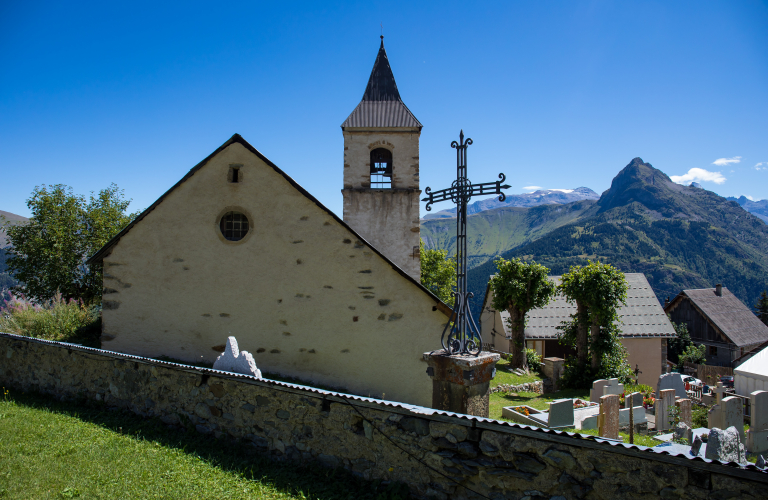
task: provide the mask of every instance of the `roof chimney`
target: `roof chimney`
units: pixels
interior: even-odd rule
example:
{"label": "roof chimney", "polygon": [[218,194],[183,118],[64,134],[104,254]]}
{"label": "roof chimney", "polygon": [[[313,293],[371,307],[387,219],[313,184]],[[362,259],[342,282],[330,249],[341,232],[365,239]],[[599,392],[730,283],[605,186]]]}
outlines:
{"label": "roof chimney", "polygon": [[715,288],[715,294],[720,297],[722,296],[722,286],[721,284],[717,284]]}

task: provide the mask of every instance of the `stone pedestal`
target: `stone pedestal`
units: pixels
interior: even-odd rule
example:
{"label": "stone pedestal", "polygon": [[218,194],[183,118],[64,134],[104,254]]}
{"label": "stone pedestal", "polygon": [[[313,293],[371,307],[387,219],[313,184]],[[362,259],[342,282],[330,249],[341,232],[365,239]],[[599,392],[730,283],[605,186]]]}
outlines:
{"label": "stone pedestal", "polygon": [[488,418],[489,414],[489,397],[490,382],[495,375],[496,370],[495,365],[500,358],[499,354],[482,351],[478,356],[470,355],[449,355],[442,350],[423,353],[423,357],[428,364],[427,373],[432,379],[433,383],[432,408],[440,410]]}

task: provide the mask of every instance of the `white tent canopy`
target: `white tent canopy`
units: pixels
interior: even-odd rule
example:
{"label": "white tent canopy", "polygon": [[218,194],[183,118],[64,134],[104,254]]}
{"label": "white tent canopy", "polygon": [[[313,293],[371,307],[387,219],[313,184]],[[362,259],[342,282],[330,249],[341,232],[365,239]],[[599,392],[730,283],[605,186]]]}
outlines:
{"label": "white tent canopy", "polygon": [[749,396],[753,391],[762,390],[768,391],[768,346],[754,355],[738,367],[734,369],[734,383],[736,393],[743,396]]}

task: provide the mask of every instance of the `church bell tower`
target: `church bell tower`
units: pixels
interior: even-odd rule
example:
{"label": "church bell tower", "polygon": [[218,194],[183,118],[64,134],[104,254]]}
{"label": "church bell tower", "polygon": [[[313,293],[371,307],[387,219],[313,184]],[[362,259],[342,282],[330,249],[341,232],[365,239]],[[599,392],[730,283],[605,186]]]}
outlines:
{"label": "church bell tower", "polygon": [[343,220],[399,267],[416,280],[420,279],[419,245],[420,239],[419,215],[419,142],[422,125],[402,101],[384,48],[382,35],[381,45],[362,100],[341,126],[344,138],[344,157]]}

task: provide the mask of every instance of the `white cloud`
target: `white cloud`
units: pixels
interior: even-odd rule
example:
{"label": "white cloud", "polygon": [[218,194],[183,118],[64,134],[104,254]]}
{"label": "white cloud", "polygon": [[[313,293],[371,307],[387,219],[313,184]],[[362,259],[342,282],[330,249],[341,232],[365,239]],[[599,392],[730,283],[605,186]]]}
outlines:
{"label": "white cloud", "polygon": [[759,162],[761,163],[757,163],[754,168],[759,171],[762,170],[768,170],[768,162]]}
{"label": "white cloud", "polygon": [[723,184],[727,179],[719,172],[711,172],[705,169],[697,168],[691,168],[686,174],[679,176],[670,176],[671,180],[679,184],[687,184],[691,182],[713,182],[717,184]]}
{"label": "white cloud", "polygon": [[535,191],[540,190],[543,188],[539,186],[528,186],[523,188],[523,189],[527,191]]}
{"label": "white cloud", "polygon": [[570,193],[574,191],[573,189],[549,189],[549,191],[557,191],[565,193]]}
{"label": "white cloud", "polygon": [[712,164],[719,166],[724,166],[728,165],[732,163],[740,163],[742,157],[740,156],[734,156],[736,157],[728,158],[720,158],[714,161]]}
{"label": "white cloud", "polygon": [[742,195],[746,198],[751,201],[755,201],[755,200],[752,196],[746,195]]}

